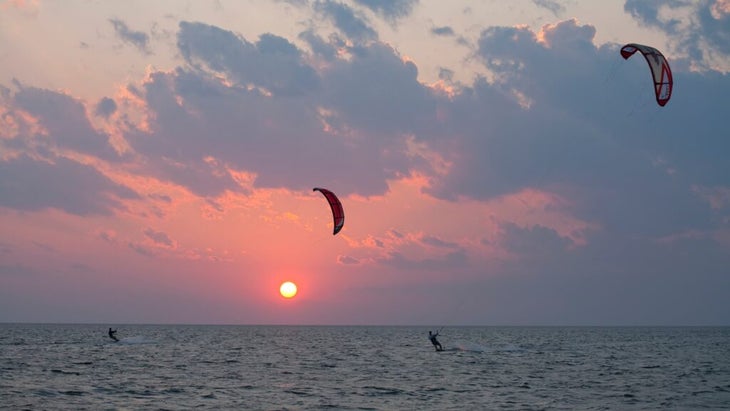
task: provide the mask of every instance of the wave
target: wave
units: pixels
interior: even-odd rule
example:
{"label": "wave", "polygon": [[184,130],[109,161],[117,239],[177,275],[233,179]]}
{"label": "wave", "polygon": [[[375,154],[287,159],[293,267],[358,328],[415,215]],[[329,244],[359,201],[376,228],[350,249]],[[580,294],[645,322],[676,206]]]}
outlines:
{"label": "wave", "polygon": [[153,339],[149,339],[143,336],[132,336],[130,337],[126,337],[119,340],[116,344],[130,345],[141,344],[155,344],[157,341]]}

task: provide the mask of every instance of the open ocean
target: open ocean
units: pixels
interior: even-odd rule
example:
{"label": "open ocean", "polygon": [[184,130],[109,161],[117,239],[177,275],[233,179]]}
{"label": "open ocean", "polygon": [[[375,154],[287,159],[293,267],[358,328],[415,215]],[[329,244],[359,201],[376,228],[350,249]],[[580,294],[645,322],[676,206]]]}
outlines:
{"label": "open ocean", "polygon": [[439,338],[447,351],[435,352],[427,338],[427,327],[331,326],[223,326],[117,325],[120,343],[113,343],[107,336],[108,325],[68,325],[0,324],[0,408],[16,410],[83,409],[173,409],[310,410],[328,409],[423,410],[681,409],[730,409],[730,327],[445,327]]}

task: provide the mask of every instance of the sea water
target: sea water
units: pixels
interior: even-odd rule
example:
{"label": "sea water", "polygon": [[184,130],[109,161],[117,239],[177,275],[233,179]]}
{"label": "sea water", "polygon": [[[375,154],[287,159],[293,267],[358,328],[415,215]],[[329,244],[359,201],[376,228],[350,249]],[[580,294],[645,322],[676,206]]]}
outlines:
{"label": "sea water", "polygon": [[0,407],[7,409],[171,409],[311,410],[328,409],[411,410],[694,409],[730,409],[730,328],[686,327],[672,328],[504,327],[445,327],[439,337],[446,350],[437,353],[428,340],[426,327],[266,326],[116,326],[120,342],[114,343],[107,336],[108,325],[64,325],[0,324]]}

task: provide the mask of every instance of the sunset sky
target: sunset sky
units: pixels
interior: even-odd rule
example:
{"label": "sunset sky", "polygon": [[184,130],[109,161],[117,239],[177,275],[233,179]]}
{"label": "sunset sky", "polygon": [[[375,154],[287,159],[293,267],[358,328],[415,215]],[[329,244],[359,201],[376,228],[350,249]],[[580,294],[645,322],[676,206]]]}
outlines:
{"label": "sunset sky", "polygon": [[[0,0],[0,322],[275,324],[512,325],[730,325],[730,0],[623,1],[553,0],[371,0],[65,1]],[[656,103],[649,68],[640,54],[624,61],[618,49],[631,41],[662,49],[674,72],[674,93],[665,108]],[[325,187],[338,194],[345,211],[345,227],[334,237],[328,203],[313,187]],[[295,298],[283,299],[278,288],[287,279],[299,286]]]}

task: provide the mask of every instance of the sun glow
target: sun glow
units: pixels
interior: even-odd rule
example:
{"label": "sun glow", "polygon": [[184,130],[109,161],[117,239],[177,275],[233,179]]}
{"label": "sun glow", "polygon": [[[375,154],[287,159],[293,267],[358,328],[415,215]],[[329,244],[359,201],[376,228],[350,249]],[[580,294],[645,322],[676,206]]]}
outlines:
{"label": "sun glow", "polygon": [[288,298],[293,298],[297,293],[297,286],[292,282],[287,281],[287,282],[282,283],[280,287],[280,294],[285,298],[290,299]]}

